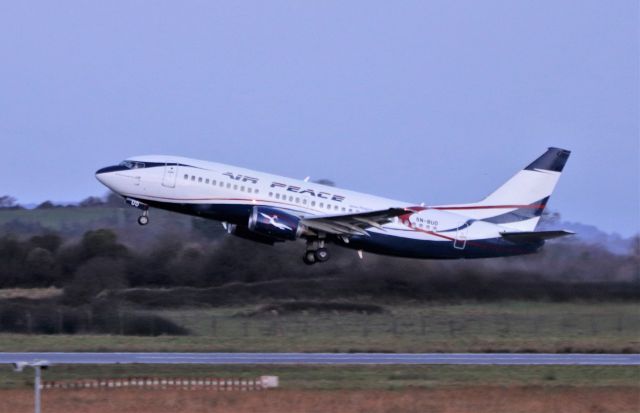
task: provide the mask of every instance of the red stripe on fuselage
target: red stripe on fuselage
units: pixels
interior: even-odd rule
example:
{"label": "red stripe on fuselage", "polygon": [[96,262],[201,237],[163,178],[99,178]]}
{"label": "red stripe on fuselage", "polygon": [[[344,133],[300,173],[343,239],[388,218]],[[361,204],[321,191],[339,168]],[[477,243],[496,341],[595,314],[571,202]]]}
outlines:
{"label": "red stripe on fuselage", "polygon": [[445,207],[432,207],[432,209],[441,210],[463,210],[486,209],[521,209],[525,208],[532,209],[541,209],[546,206],[542,204],[533,204],[531,205],[504,205],[482,206],[459,206]]}

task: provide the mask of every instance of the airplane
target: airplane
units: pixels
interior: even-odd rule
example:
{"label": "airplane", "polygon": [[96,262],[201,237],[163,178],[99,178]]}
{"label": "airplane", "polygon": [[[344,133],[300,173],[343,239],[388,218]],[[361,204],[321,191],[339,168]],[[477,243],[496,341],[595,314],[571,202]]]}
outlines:
{"label": "airplane", "polygon": [[362,259],[363,251],[384,255],[424,259],[488,258],[535,253],[544,245],[546,240],[574,234],[565,230],[535,231],[537,225],[570,155],[570,151],[552,147],[484,199],[475,203],[427,206],[394,200],[297,179],[289,178],[224,164],[174,156],[152,155],[131,157],[116,165],[104,167],[96,172],[96,178],[111,190],[123,197],[126,203],[143,211],[137,220],[140,225],[148,225],[150,207],[221,221],[228,232],[239,237],[266,244],[304,239],[307,245],[302,259],[308,265],[327,261],[329,257],[328,244],[354,249]]}

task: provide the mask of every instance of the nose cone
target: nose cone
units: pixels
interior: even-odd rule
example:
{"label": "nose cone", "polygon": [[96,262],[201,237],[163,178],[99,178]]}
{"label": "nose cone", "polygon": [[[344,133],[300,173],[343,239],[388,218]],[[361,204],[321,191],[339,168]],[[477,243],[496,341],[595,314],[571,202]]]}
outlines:
{"label": "nose cone", "polygon": [[106,168],[102,168],[96,171],[95,176],[97,180],[101,183],[106,186],[108,186],[106,182],[108,178],[105,175],[109,173],[108,169],[109,169],[107,166]]}
{"label": "nose cone", "polygon": [[110,166],[104,167],[96,171],[95,175],[97,180],[109,188],[113,189],[114,179],[115,178],[114,173],[126,169],[119,165]]}

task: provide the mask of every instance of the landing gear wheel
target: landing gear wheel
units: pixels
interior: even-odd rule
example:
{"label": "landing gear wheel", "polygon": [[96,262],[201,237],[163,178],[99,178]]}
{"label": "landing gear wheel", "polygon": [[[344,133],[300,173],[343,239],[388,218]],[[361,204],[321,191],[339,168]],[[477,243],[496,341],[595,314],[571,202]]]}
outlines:
{"label": "landing gear wheel", "polygon": [[329,254],[326,248],[320,248],[316,250],[314,254],[315,258],[318,262],[324,262],[328,260],[329,258]]}
{"label": "landing gear wheel", "polygon": [[314,252],[315,251],[307,251],[303,257],[303,259],[304,263],[308,265],[313,265],[315,262],[316,264],[316,258]]}
{"label": "landing gear wheel", "polygon": [[143,215],[139,217],[138,220],[139,225],[143,226],[148,224],[149,222],[149,218],[147,215]]}

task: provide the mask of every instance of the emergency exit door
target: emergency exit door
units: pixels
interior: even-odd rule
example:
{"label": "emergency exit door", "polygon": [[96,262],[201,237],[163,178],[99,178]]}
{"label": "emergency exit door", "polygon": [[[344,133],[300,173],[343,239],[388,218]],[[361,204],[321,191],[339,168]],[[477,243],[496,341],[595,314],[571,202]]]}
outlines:
{"label": "emergency exit door", "polygon": [[468,230],[470,226],[468,222],[463,225],[456,231],[456,235],[453,243],[453,247],[456,249],[463,250],[466,246],[468,234]]}

